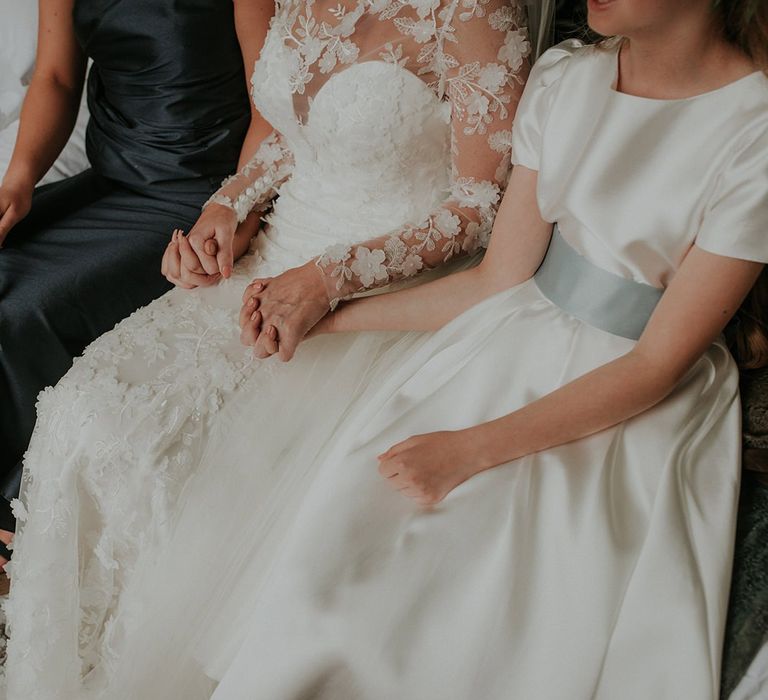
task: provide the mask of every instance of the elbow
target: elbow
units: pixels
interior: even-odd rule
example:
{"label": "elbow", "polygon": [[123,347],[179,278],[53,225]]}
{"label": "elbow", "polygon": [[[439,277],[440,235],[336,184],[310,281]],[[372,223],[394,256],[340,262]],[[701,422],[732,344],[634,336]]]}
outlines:
{"label": "elbow", "polygon": [[85,74],[79,75],[72,75],[56,69],[51,69],[43,67],[37,67],[33,74],[30,86],[49,93],[55,93],[74,103],[79,102],[85,80]]}
{"label": "elbow", "polygon": [[671,354],[666,355],[660,352],[649,352],[639,344],[628,355],[632,364],[631,370],[650,407],[664,400],[675,388],[683,378],[691,365],[677,362]]}

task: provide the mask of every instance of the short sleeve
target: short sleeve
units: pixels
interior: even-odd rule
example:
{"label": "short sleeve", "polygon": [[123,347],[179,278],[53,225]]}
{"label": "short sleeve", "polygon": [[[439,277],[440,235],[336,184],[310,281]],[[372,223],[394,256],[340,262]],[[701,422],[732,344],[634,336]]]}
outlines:
{"label": "short sleeve", "polygon": [[721,174],[703,218],[695,244],[706,251],[730,257],[768,263],[768,114],[757,136],[748,140],[745,146],[738,149]]}
{"label": "short sleeve", "polygon": [[538,171],[539,165],[543,127],[549,112],[555,85],[559,82],[567,64],[567,59],[583,45],[578,40],[568,40],[548,50],[537,60],[532,69],[515,116],[512,140],[512,163]]}

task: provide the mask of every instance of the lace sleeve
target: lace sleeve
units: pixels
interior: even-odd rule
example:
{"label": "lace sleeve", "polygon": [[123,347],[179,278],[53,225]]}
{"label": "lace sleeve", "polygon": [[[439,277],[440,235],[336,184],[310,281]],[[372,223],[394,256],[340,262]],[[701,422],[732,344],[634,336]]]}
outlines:
{"label": "lace sleeve", "polygon": [[397,27],[423,45],[418,59],[424,64],[419,74],[434,76],[433,86],[451,105],[452,163],[452,183],[448,198],[424,220],[364,243],[352,246],[336,245],[315,260],[323,275],[332,309],[341,300],[361,291],[385,285],[436,267],[461,254],[471,253],[486,246],[500,199],[509,174],[513,117],[528,70],[527,57],[531,50],[519,7],[504,0],[453,0],[436,15],[434,34],[431,41],[422,41],[427,33],[421,23],[404,19]]}
{"label": "lace sleeve", "polygon": [[256,152],[240,172],[227,178],[205,204],[203,208],[211,204],[220,204],[235,211],[239,223],[243,222],[252,211],[264,211],[276,194],[279,187],[289,176],[293,168],[293,155],[280,135],[274,131],[263,140]]}

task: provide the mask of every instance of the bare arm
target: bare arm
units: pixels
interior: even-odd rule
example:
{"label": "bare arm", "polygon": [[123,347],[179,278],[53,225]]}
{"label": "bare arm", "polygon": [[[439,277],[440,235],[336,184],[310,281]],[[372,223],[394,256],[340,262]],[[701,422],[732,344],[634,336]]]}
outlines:
{"label": "bare arm", "polygon": [[715,255],[694,246],[663,296],[640,340],[630,352],[565,385],[552,393],[505,417],[470,429],[467,438],[478,441],[479,464],[486,468],[535,452],[576,440],[613,426],[649,409],[664,399],[719,335],[738,309],[763,269],[763,264]]}
{"label": "bare arm", "polygon": [[416,436],[396,445],[381,456],[380,470],[393,484],[424,504],[436,503],[461,482],[482,471],[521,457],[580,439],[623,422],[653,407],[665,398],[723,330],[759,276],[763,264],[715,255],[694,246],[669,286],[638,343],[630,352],[592,371],[518,410],[498,419],[459,431]]}
{"label": "bare arm", "polygon": [[[174,234],[164,255],[161,268],[162,273],[175,285],[187,289],[215,284],[221,277],[222,271],[226,270],[225,276],[229,275],[235,261],[247,252],[251,240],[258,232],[261,211],[253,211],[239,223],[231,209],[211,203],[204,211],[187,237]],[[266,0],[235,0],[234,5],[235,26],[241,50],[245,70],[246,88],[250,94],[253,68],[261,52],[275,7],[274,2]],[[252,160],[261,145],[273,132],[272,126],[264,119],[250,99],[251,120],[242,146],[238,163],[238,171],[242,172]]]}
{"label": "bare arm", "polygon": [[35,185],[50,168],[68,141],[76,120],[85,76],[87,60],[76,40],[72,20],[73,0],[39,0],[39,24],[36,66],[21,112],[19,133],[12,158],[0,188],[0,245],[13,226],[28,213]]}

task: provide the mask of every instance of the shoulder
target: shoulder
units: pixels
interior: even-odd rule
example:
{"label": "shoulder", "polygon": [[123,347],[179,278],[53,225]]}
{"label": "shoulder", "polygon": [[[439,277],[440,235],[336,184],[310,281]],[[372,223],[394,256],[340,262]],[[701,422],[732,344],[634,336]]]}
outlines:
{"label": "shoulder", "polygon": [[586,44],[576,39],[567,39],[544,52],[534,65],[530,74],[529,82],[542,87],[547,87],[561,80],[567,72],[588,70],[596,64],[610,59],[609,57],[615,54],[615,48],[610,47],[603,49],[591,44]]}

